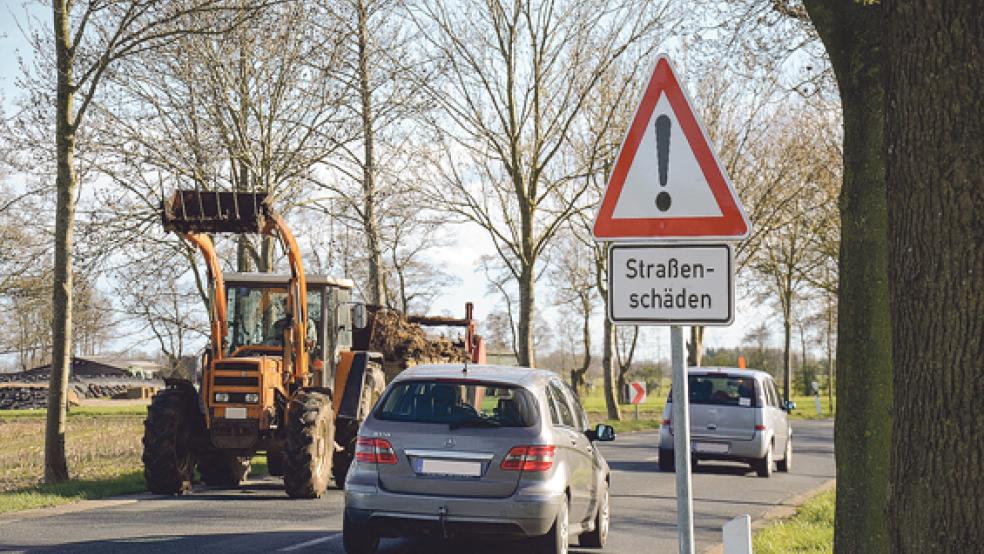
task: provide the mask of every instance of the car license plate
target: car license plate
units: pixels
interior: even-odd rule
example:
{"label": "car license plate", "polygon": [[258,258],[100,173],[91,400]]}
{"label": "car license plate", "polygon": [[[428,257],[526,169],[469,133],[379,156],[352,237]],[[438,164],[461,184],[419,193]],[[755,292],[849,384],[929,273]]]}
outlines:
{"label": "car license plate", "polygon": [[481,462],[421,458],[417,458],[414,464],[414,468],[417,474],[451,476],[480,477],[482,472],[482,466]]}
{"label": "car license plate", "polygon": [[723,454],[728,452],[729,448],[728,444],[712,443],[696,443],[695,446],[696,451],[706,453],[710,453]]}
{"label": "car license plate", "polygon": [[247,410],[243,407],[227,407],[225,410],[225,419],[246,419],[247,415]]}

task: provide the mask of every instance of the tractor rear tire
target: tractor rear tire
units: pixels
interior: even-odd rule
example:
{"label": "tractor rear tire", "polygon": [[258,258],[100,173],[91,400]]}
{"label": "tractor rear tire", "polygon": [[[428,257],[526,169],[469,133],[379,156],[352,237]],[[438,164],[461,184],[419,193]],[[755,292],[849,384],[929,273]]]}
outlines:
{"label": "tractor rear tire", "polygon": [[209,486],[223,488],[236,488],[244,480],[250,469],[250,457],[239,457],[216,448],[209,448],[207,451],[199,454],[197,467],[202,481]]}
{"label": "tractor rear tire", "polygon": [[288,407],[287,436],[285,456],[284,481],[287,494],[293,498],[319,498],[327,489],[331,474],[334,449],[334,421],[331,400],[326,394],[303,391],[295,394]]}
{"label": "tractor rear tire", "polygon": [[163,495],[179,495],[190,491],[194,475],[194,460],[191,445],[193,435],[203,430],[203,424],[197,409],[197,397],[189,391],[181,389],[167,389],[156,394],[148,408],[148,415],[144,422],[143,450],[142,459],[144,466],[144,475],[147,487],[151,493]]}

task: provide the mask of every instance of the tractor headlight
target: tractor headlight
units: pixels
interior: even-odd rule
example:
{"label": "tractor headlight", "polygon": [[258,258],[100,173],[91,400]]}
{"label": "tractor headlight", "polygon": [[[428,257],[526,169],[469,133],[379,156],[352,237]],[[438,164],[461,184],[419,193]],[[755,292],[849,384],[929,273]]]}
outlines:
{"label": "tractor headlight", "polygon": [[229,401],[229,397],[228,393],[216,393],[214,398],[216,402],[227,402]]}
{"label": "tractor headlight", "polygon": [[258,403],[259,401],[259,395],[255,393],[246,393],[244,399],[246,403]]}

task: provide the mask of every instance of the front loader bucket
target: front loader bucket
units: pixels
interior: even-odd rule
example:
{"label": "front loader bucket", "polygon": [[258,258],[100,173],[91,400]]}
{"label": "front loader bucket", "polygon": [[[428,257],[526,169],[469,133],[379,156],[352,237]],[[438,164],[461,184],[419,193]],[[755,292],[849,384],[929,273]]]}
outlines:
{"label": "front loader bucket", "polygon": [[162,203],[162,217],[164,230],[187,233],[261,233],[265,225],[270,209],[266,193],[228,192],[188,190],[179,190],[169,199]]}

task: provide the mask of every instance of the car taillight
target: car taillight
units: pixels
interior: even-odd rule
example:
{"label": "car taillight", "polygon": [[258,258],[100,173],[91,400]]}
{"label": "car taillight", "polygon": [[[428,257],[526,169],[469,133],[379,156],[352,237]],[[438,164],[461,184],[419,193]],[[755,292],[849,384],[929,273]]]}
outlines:
{"label": "car taillight", "polygon": [[550,469],[554,461],[556,447],[551,445],[546,446],[517,446],[512,448],[504,458],[499,467],[504,470],[523,471],[545,471]]}
{"label": "car taillight", "polygon": [[397,464],[397,457],[391,443],[385,439],[359,437],[356,444],[355,459],[359,462],[367,463],[390,464]]}
{"label": "car taillight", "polygon": [[663,419],[660,423],[664,426],[670,426],[672,421],[671,419]]}
{"label": "car taillight", "polygon": [[766,430],[766,426],[761,424],[756,424],[758,425],[755,425],[754,429],[758,431],[762,431]]}

